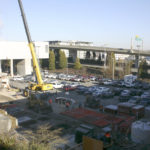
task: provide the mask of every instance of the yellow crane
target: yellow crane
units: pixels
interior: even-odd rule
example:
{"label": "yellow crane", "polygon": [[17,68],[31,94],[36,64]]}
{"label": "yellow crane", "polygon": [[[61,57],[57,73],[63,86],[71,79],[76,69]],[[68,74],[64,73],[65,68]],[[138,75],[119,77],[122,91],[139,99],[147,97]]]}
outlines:
{"label": "yellow crane", "polygon": [[29,47],[31,52],[33,64],[33,68],[35,72],[37,81],[37,83],[30,83],[29,87],[25,89],[25,93],[24,91],[25,96],[29,96],[30,91],[43,91],[52,90],[53,88],[52,84],[47,84],[43,82],[41,74],[39,65],[37,59],[34,46],[32,41],[31,38],[27,22],[23,7],[22,2],[21,0],[18,0],[19,5],[22,17],[23,22],[25,29],[26,34],[28,41]]}

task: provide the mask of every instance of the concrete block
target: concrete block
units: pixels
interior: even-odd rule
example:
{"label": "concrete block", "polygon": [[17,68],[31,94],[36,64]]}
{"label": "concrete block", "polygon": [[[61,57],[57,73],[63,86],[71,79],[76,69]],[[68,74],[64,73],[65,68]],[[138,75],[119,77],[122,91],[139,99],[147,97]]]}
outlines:
{"label": "concrete block", "polygon": [[11,118],[12,126],[11,128],[14,129],[18,127],[18,119],[9,115],[8,116],[10,120]]}
{"label": "concrete block", "polygon": [[12,122],[10,118],[1,114],[0,115],[0,133],[2,133],[10,131],[10,130],[12,126]]}
{"label": "concrete block", "polygon": [[7,115],[7,111],[6,111],[2,109],[0,109],[0,114]]}

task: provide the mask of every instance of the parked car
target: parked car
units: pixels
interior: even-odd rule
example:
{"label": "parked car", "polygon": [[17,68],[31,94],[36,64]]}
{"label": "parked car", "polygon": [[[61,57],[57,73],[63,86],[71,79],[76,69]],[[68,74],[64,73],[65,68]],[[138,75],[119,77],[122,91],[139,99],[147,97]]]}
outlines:
{"label": "parked car", "polygon": [[140,82],[135,82],[134,88],[137,89],[143,88],[142,87],[142,83]]}
{"label": "parked car", "polygon": [[65,81],[63,81],[60,83],[64,86],[70,85],[69,84],[69,83]]}
{"label": "parked car", "polygon": [[91,76],[90,79],[92,81],[96,81],[96,77],[95,76]]}
{"label": "parked car", "polygon": [[76,87],[72,87],[71,85],[67,85],[62,88],[66,91],[72,91],[76,89]]}
{"label": "parked car", "polygon": [[74,81],[79,82],[83,79],[79,76],[75,78],[74,77]]}
{"label": "parked car", "polygon": [[141,100],[144,98],[150,98],[150,93],[148,92],[144,92],[141,96]]}
{"label": "parked car", "polygon": [[117,87],[120,82],[119,80],[112,80],[112,86],[116,86]]}
{"label": "parked car", "polygon": [[119,100],[122,101],[128,101],[130,97],[130,91],[128,90],[123,90],[120,95]]}
{"label": "parked car", "polygon": [[130,88],[135,87],[135,84],[133,83],[124,83],[124,85],[126,88]]}
{"label": "parked car", "polygon": [[130,97],[130,95],[128,94],[123,94],[125,95],[121,95],[119,98],[120,101],[123,102],[128,101]]}
{"label": "parked car", "polygon": [[144,92],[141,90],[133,89],[129,90],[131,91],[131,96],[139,96]]}
{"label": "parked car", "polygon": [[117,96],[121,94],[122,90],[121,88],[115,88],[113,89],[114,95],[118,95]]}
{"label": "parked car", "polygon": [[150,100],[148,99],[142,99],[140,102],[140,104],[146,106],[150,105]]}
{"label": "parked car", "polygon": [[146,90],[150,89],[150,84],[146,83],[143,83],[142,85],[142,89]]}
{"label": "parked car", "polygon": [[123,90],[121,93],[121,95],[128,94],[130,95],[131,91],[130,93],[130,90]]}
{"label": "parked car", "polygon": [[113,83],[113,81],[111,80],[106,80],[108,81],[104,81],[103,84],[106,85],[112,85]]}
{"label": "parked car", "polygon": [[63,88],[63,84],[57,83],[52,83],[53,87],[53,88],[57,89],[58,88]]}
{"label": "parked car", "polygon": [[132,96],[129,100],[129,101],[127,102],[136,104],[140,102],[141,98],[140,96]]}
{"label": "parked car", "polygon": [[81,82],[89,82],[91,80],[89,78],[85,77],[84,76],[81,80]]}
{"label": "parked car", "polygon": [[84,94],[84,92],[85,92],[89,89],[86,87],[82,87],[78,88],[77,86],[76,92],[80,94]]}
{"label": "parked car", "polygon": [[113,98],[114,97],[114,93],[111,91],[105,91],[107,92],[102,92],[101,97],[104,98]]}

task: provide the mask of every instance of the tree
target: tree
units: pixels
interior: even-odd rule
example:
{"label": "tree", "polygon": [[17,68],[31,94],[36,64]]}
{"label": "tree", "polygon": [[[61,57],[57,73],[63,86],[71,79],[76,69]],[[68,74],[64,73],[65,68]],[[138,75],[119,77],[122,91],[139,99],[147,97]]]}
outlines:
{"label": "tree", "polygon": [[142,78],[147,78],[148,76],[148,65],[145,59],[144,59],[140,62],[138,70],[138,76]]}
{"label": "tree", "polygon": [[129,60],[125,60],[124,73],[126,75],[131,74],[131,69],[133,62],[134,61]]}
{"label": "tree", "polygon": [[76,58],[76,60],[74,64],[74,68],[77,69],[81,69],[82,68],[82,64],[81,66],[79,58]]}
{"label": "tree", "polygon": [[[108,68],[106,72],[106,74],[110,77],[112,77],[113,73],[114,70],[115,72],[115,65],[116,63],[115,56],[114,52],[108,52],[107,55],[106,62],[106,66],[107,64]],[[115,73],[114,72],[114,74],[115,74]]]}
{"label": "tree", "polygon": [[61,68],[62,69],[67,67],[67,59],[65,54],[66,53],[60,50],[59,53],[59,68]]}
{"label": "tree", "polygon": [[67,59],[67,58],[64,51],[63,50],[63,55],[64,63],[63,61],[64,68],[67,68],[67,62],[68,64]]}
{"label": "tree", "polygon": [[53,51],[50,51],[49,62],[49,69],[51,70],[55,70],[55,55]]}

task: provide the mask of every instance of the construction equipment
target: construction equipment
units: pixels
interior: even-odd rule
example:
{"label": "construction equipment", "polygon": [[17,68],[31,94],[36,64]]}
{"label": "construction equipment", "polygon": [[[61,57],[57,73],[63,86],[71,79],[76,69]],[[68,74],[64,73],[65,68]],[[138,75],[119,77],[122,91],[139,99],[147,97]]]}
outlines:
{"label": "construction equipment", "polygon": [[19,5],[23,21],[24,27],[25,27],[25,31],[27,36],[28,42],[32,57],[33,64],[33,68],[35,72],[37,83],[30,83],[29,87],[25,89],[24,94],[25,96],[29,96],[32,91],[45,91],[53,89],[53,88],[52,84],[46,84],[43,82],[41,74],[39,65],[37,59],[34,46],[32,41],[31,38],[27,22],[23,8],[22,1],[20,0],[18,0]]}

